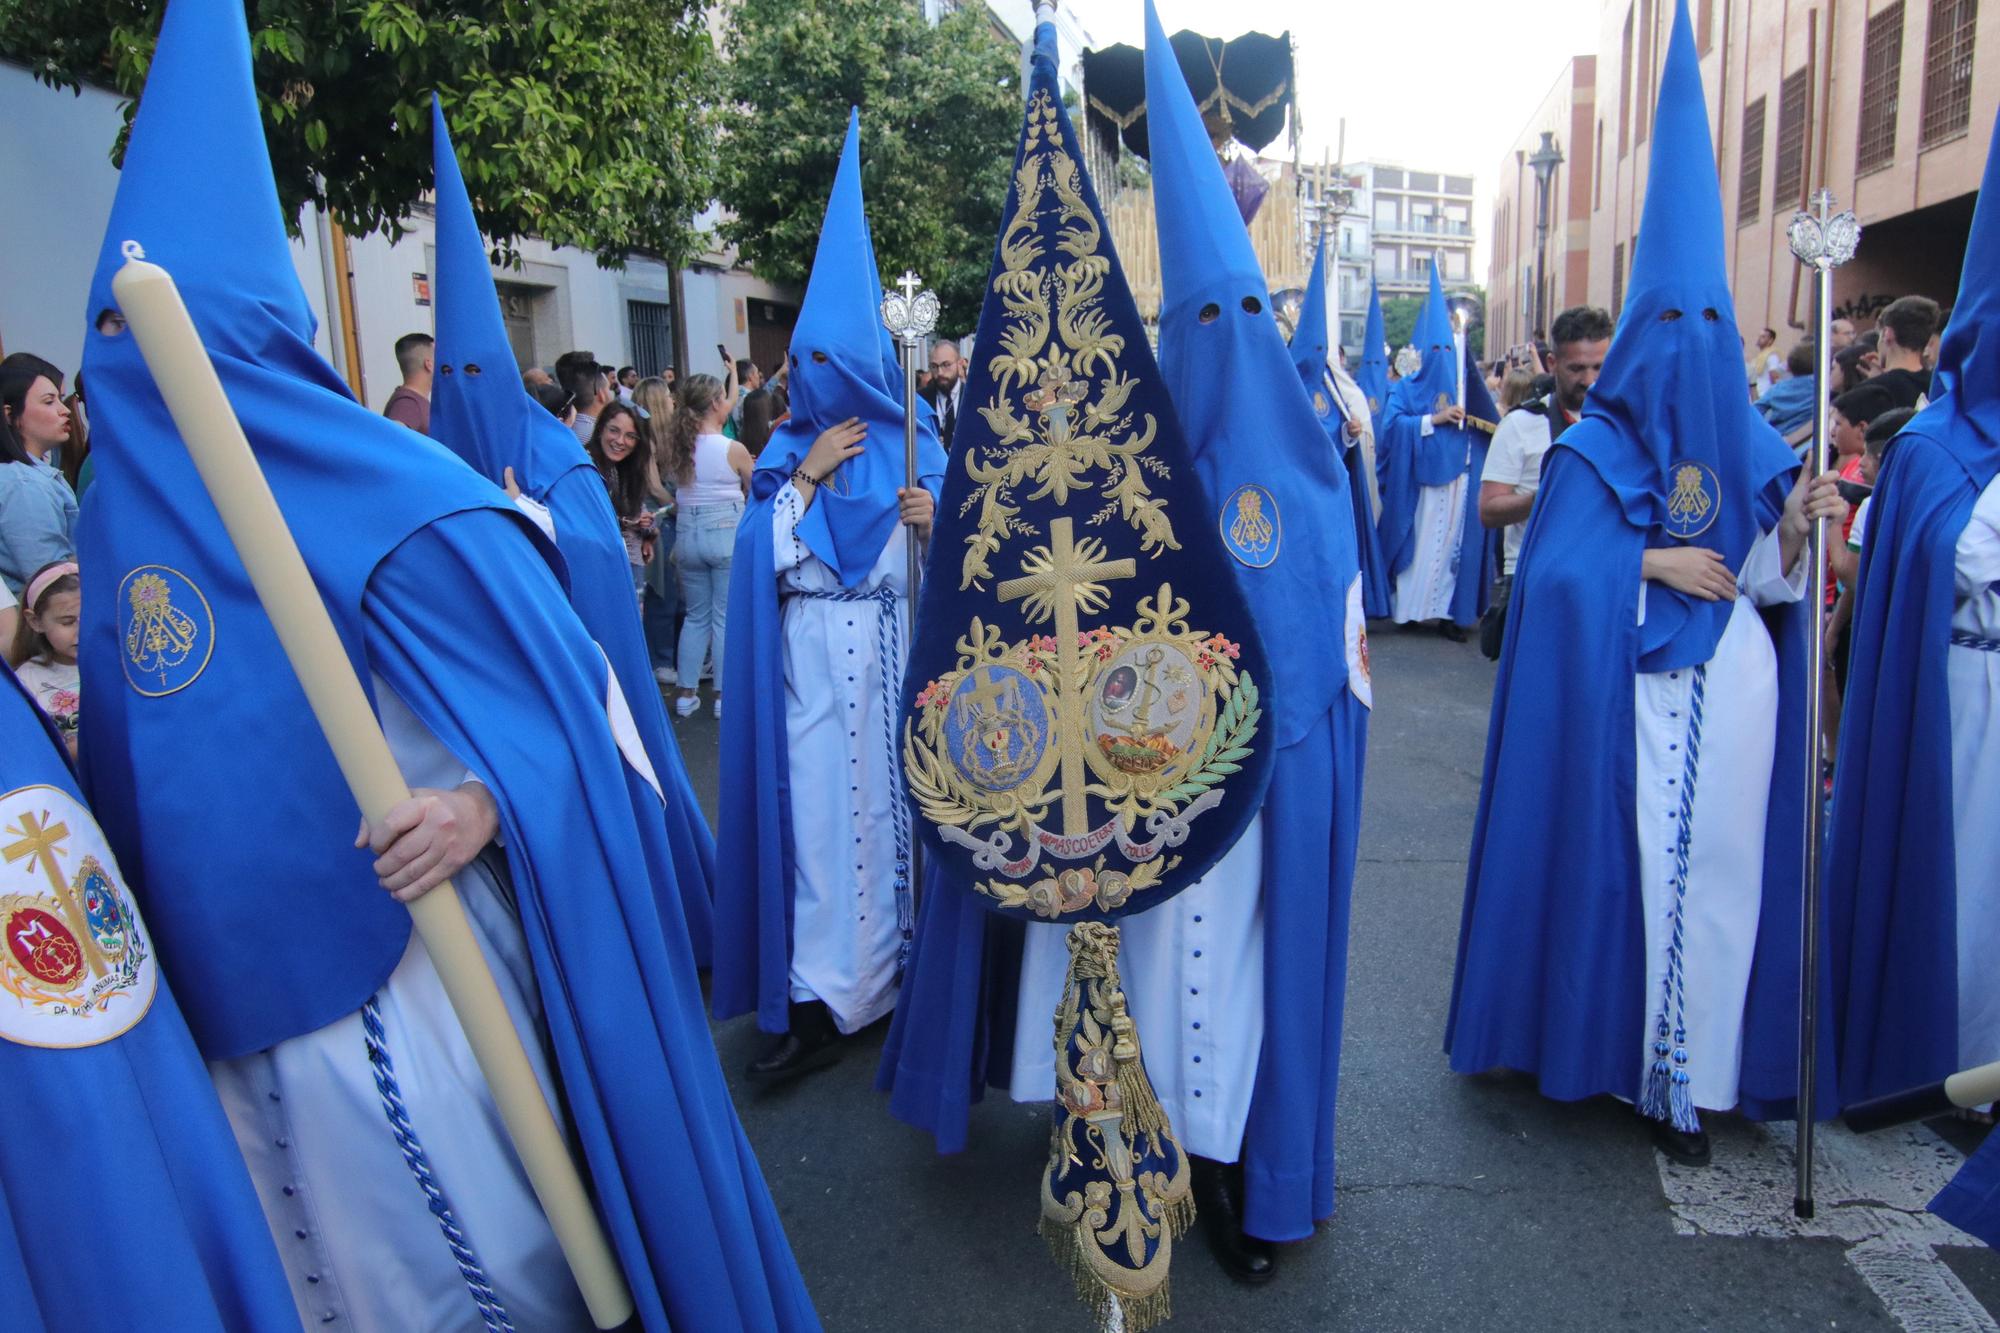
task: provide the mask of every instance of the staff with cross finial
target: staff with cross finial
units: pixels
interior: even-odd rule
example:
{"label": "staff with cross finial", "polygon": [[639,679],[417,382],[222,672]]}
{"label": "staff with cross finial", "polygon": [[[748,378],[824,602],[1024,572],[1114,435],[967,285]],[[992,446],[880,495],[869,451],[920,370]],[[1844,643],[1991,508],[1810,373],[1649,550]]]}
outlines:
{"label": "staff with cross finial", "polygon": [[[918,409],[917,383],[927,337],[935,330],[940,308],[936,293],[923,289],[919,276],[907,268],[897,285],[899,290],[885,294],[879,314],[901,353],[905,375],[904,394],[905,420],[905,492],[922,485],[917,463]],[[914,529],[905,527],[907,562],[906,632],[914,645],[917,607],[922,574],[922,546]],[[911,880],[913,905],[919,901],[923,876],[923,846],[919,840],[912,848]]]}
{"label": "staff with cross finial", "polygon": [[[1822,791],[1821,756],[1827,608],[1826,519],[1819,517],[1810,527],[1806,556],[1809,566],[1807,597],[1813,619],[1807,647],[1806,740],[1800,988],[1800,1041],[1794,1212],[1800,1218],[1813,1218],[1814,1121],[1818,1042],[1818,1004],[1824,796]],[[1830,406],[1827,389],[1830,377],[1833,270],[1853,257],[1862,231],[1852,211],[1834,212],[1834,196],[1824,187],[1813,197],[1813,212],[1796,212],[1787,233],[1794,256],[1814,271],[1816,383],[1813,442],[1804,466],[1810,477],[1826,466],[1830,453]]]}

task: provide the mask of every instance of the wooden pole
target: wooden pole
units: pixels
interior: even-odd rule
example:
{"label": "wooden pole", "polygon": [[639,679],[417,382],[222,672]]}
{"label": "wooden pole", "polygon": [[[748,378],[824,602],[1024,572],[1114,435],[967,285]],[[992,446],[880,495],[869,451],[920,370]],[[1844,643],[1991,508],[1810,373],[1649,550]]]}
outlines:
{"label": "wooden pole", "polygon": [[[128,240],[125,263],[112,282],[120,308],[362,812],[373,823],[410,794],[335,629],[171,277]],[[633,1303],[620,1269],[452,885],[446,882],[410,904],[411,915],[493,1094],[503,1121],[598,1327],[615,1328],[632,1318]]]}

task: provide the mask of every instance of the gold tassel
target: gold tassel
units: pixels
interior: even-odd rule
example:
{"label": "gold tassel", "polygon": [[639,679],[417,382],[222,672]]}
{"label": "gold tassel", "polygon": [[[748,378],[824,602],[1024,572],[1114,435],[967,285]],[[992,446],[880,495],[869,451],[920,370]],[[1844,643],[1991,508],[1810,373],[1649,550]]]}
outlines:
{"label": "gold tassel", "polygon": [[1050,1158],[1043,1177],[1041,1234],[1102,1325],[1116,1301],[1128,1329],[1140,1333],[1172,1316],[1169,1277],[1173,1241],[1186,1233],[1195,1217],[1187,1160],[1145,1072],[1138,1033],[1127,1006],[1116,962],[1120,939],[1117,928],[1095,921],[1075,925],[1067,938],[1071,958],[1054,1024],[1058,1103],[1052,1123]]}

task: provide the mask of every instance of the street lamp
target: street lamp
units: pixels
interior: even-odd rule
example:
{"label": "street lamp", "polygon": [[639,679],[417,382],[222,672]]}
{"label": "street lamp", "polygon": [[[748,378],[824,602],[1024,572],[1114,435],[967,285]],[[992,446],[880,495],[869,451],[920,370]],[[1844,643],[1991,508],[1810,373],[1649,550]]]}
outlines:
{"label": "street lamp", "polygon": [[1549,226],[1550,183],[1554,172],[1565,160],[1554,140],[1554,132],[1543,130],[1539,146],[1528,162],[1534,171],[1537,187],[1537,233],[1533,329],[1547,330],[1546,238]]}

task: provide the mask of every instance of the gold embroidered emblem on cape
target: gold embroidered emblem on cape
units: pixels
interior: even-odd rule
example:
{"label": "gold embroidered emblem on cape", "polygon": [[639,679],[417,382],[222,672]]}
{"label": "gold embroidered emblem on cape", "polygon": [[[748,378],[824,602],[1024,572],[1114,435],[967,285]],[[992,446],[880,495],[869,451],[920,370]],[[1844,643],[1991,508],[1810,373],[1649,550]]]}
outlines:
{"label": "gold embroidered emblem on cape", "polygon": [[0,1039],[40,1047],[83,1047],[107,1041],[129,1029],[147,1011],[158,985],[149,937],[118,877],[115,860],[91,813],[65,791],[38,784],[0,795]]}

